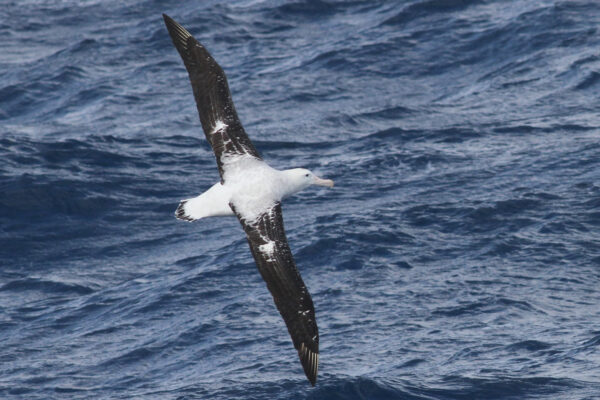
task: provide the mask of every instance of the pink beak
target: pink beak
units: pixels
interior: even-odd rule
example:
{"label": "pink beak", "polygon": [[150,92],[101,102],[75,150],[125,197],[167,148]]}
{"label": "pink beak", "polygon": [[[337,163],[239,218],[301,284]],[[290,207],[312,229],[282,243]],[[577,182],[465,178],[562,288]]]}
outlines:
{"label": "pink beak", "polygon": [[322,179],[316,176],[314,176],[313,184],[321,186],[333,187],[334,185],[334,184],[333,180],[327,179]]}

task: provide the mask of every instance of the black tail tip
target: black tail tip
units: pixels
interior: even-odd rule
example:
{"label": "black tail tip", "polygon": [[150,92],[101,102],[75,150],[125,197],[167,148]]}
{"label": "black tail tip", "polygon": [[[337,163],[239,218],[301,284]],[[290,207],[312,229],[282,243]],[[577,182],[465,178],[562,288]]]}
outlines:
{"label": "black tail tip", "polygon": [[190,222],[194,221],[194,219],[187,215],[185,211],[184,207],[187,202],[187,200],[182,200],[176,210],[175,214],[176,218],[182,220]]}

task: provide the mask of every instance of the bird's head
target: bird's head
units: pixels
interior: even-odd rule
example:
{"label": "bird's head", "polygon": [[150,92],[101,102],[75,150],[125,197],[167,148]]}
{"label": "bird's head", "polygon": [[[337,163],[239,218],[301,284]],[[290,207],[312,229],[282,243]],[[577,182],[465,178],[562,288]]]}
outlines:
{"label": "bird's head", "polygon": [[324,179],[320,178],[310,171],[310,170],[302,168],[296,168],[294,169],[286,170],[285,172],[290,188],[290,192],[288,195],[295,193],[304,189],[312,185],[316,185],[330,187],[334,187],[334,182],[329,179]]}
{"label": "bird's head", "polygon": [[295,181],[301,183],[303,187],[307,187],[313,185],[331,187],[335,186],[333,180],[320,178],[311,171],[307,169],[301,168],[298,168],[291,170]]}

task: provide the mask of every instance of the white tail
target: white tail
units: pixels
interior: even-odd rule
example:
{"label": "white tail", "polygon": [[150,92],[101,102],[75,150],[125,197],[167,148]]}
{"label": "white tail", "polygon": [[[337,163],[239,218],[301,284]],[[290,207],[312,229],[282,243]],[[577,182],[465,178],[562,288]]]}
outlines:
{"label": "white tail", "polygon": [[219,182],[204,193],[194,198],[186,199],[181,201],[175,213],[176,218],[190,222],[206,217],[215,216],[225,216],[234,215],[229,205],[230,197],[228,192]]}

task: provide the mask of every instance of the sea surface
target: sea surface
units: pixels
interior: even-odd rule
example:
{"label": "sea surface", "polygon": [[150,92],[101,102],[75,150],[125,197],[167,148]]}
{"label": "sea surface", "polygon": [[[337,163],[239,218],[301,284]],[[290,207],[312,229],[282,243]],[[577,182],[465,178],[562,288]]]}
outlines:
{"label": "sea surface", "polygon": [[[470,0],[303,0],[171,1],[149,0],[2,0],[0,7],[0,399],[600,399],[600,1]],[[287,235],[299,269],[315,303],[321,346],[318,386],[310,388],[285,327],[254,264],[239,222],[234,218],[212,218],[190,224],[173,218],[179,200],[199,195],[219,179],[213,154],[202,133],[186,71],[163,25],[162,12],[179,21],[208,48],[227,73],[234,102],[248,134],[265,159],[276,168],[304,166],[336,182],[335,189],[310,188],[283,203]]]}

